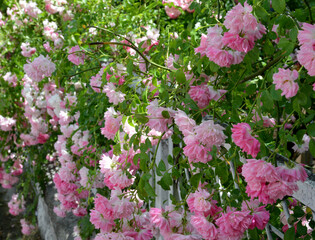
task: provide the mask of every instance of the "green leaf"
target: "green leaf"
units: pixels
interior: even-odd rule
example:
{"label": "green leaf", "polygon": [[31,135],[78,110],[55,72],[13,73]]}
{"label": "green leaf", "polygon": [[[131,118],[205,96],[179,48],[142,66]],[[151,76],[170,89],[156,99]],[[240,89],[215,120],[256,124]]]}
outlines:
{"label": "green leaf", "polygon": [[134,68],[133,62],[130,60],[129,59],[126,67],[127,69],[127,73],[130,75],[132,75],[133,71],[133,66]]}
{"label": "green leaf", "polygon": [[116,144],[115,146],[114,144],[113,150],[113,154],[118,156],[119,154],[120,156],[121,152],[120,144]]}
{"label": "green leaf", "polygon": [[302,207],[296,206],[293,211],[294,212],[293,216],[297,218],[304,216],[305,212],[300,208]]}
{"label": "green leaf", "polygon": [[281,94],[281,90],[275,90],[275,85],[272,85],[270,91],[271,97],[272,95],[273,100],[278,101],[280,101],[282,98]]}
{"label": "green leaf", "polygon": [[291,40],[295,41],[297,38],[298,33],[298,29],[295,27],[296,28],[292,28],[289,35]]}
{"label": "green leaf", "polygon": [[257,228],[252,229],[254,230],[249,229],[248,232],[251,238],[251,239],[258,240],[260,239],[257,231]]}
{"label": "green leaf", "polygon": [[297,95],[296,98],[297,96],[298,102],[299,104],[303,106],[306,104],[307,104],[307,97],[304,93],[300,91]]}
{"label": "green leaf", "polygon": [[260,18],[266,21],[268,17],[269,14],[268,13],[262,6],[258,5],[256,6],[255,6],[254,10],[256,15]]}
{"label": "green leaf", "polygon": [[177,168],[173,167],[175,168],[172,168],[172,176],[173,178],[178,179],[181,175],[180,176],[180,172]]}
{"label": "green leaf", "polygon": [[166,171],[166,166],[163,160],[161,159],[158,165],[158,169],[161,171]]}
{"label": "green leaf", "polygon": [[141,123],[144,124],[148,122],[149,120],[149,118],[145,115],[147,114],[141,114],[137,113],[133,116]]}
{"label": "green leaf", "polygon": [[220,69],[219,65],[218,65],[211,61],[210,64],[210,69],[212,72],[216,72]]}
{"label": "green leaf", "polygon": [[267,55],[271,55],[275,53],[274,52],[275,48],[274,47],[269,39],[266,39],[265,44],[264,42],[263,50]]}
{"label": "green leaf", "polygon": [[198,174],[195,174],[190,178],[190,182],[193,188],[194,186],[195,188],[198,187],[200,180],[203,174],[201,173],[196,173]]}
{"label": "green leaf", "polygon": [[159,182],[158,180],[158,184],[165,190],[170,190],[170,186],[173,184],[172,179],[170,173],[165,173],[161,179]]}
{"label": "green leaf", "polygon": [[285,0],[272,0],[272,6],[275,11],[279,13],[283,13],[285,9]]}
{"label": "green leaf", "polygon": [[284,51],[286,56],[290,55],[293,51],[295,46],[295,43],[290,41],[289,40],[285,38],[282,38],[279,40],[278,47]]}
{"label": "green leaf", "polygon": [[243,100],[241,96],[237,95],[232,97],[234,98],[233,99],[232,104],[233,108],[239,108],[242,104]]}
{"label": "green leaf", "polygon": [[145,183],[144,188],[148,195],[152,197],[156,197],[157,196],[154,191],[154,190],[148,181],[146,182]]}
{"label": "green leaf", "polygon": [[168,162],[170,165],[174,165],[173,158],[171,155],[168,155],[168,159],[167,157]]}
{"label": "green leaf", "polygon": [[273,105],[274,106],[272,98],[270,94],[267,90],[266,90],[262,92],[262,96],[261,99],[263,103],[263,107],[268,110],[269,110],[273,109]]}
{"label": "green leaf", "polygon": [[219,177],[223,185],[228,179],[229,175],[229,173],[225,164],[223,166],[221,163],[221,165],[215,168],[215,172],[218,177]]}
{"label": "green leaf", "polygon": [[313,123],[307,126],[307,132],[309,136],[314,137],[315,137],[315,123]]}
{"label": "green leaf", "polygon": [[144,153],[140,153],[139,155],[140,159],[140,169],[144,171],[147,171],[147,164],[149,161],[150,160],[148,154]]}
{"label": "green leaf", "polygon": [[170,117],[170,116],[169,112],[164,110],[163,112],[162,110],[162,116],[167,119],[171,118]]}
{"label": "green leaf", "polygon": [[176,73],[175,77],[177,82],[180,83],[185,83],[186,81],[186,77],[183,71],[181,70],[177,70]]}
{"label": "green leaf", "polygon": [[284,236],[284,240],[295,240],[295,234],[296,236],[295,232],[295,228],[293,227],[289,228],[285,233]]}
{"label": "green leaf", "polygon": [[309,149],[313,157],[315,157],[315,140],[311,139],[310,143],[309,144]]}
{"label": "green leaf", "polygon": [[296,97],[293,101],[293,108],[297,113],[301,113],[301,109],[297,98]]}

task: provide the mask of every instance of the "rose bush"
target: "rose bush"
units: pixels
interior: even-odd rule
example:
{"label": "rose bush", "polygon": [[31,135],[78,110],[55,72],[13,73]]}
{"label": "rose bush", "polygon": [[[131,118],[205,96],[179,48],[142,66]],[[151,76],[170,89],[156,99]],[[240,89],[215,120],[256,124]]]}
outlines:
{"label": "rose bush", "polygon": [[[293,159],[295,155],[309,150],[315,158],[314,88],[315,46],[314,4],[307,0],[303,1],[294,0],[230,1],[175,0],[161,1],[120,0],[102,1],[61,0],[25,1],[15,2],[5,1],[0,13],[0,99],[0,183],[3,188],[11,188],[15,183],[18,193],[9,203],[10,212],[15,215],[23,213],[22,232],[27,235],[34,231],[36,201],[25,207],[24,199],[37,197],[34,187],[37,183],[43,193],[49,180],[48,169],[55,167],[53,179],[60,204],[53,209],[59,217],[64,217],[70,212],[81,218],[76,229],[77,239],[128,239],[149,240],[160,235],[167,239],[265,239],[267,222],[285,230],[285,238],[296,236],[311,240],[315,223],[308,208],[299,203],[291,204],[293,220],[281,223],[280,215],[282,209],[278,203],[282,200],[289,202],[294,191],[298,190],[297,181],[306,181],[307,175],[303,167],[290,162],[280,166],[277,161],[278,154]],[[155,207],[156,187],[151,181],[160,176],[159,184],[166,192],[176,185],[170,196],[172,204],[159,209]],[[157,150],[164,139],[173,139],[173,154],[162,160],[157,159]],[[171,166],[168,170],[165,161]]]}

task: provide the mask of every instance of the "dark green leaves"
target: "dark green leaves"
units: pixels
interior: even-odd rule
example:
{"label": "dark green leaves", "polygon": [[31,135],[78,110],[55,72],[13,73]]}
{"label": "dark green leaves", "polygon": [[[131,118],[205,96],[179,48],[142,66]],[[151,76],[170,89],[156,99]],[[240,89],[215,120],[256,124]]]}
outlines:
{"label": "dark green leaves", "polygon": [[267,109],[265,110],[269,110],[273,109],[274,104],[273,103],[272,97],[268,90],[266,90],[262,92],[261,101],[262,99],[263,104],[263,108]]}
{"label": "dark green leaves", "polygon": [[307,132],[309,136],[314,137],[315,137],[315,123],[313,123],[307,126]]}
{"label": "dark green leaves", "polygon": [[181,70],[177,70],[175,75],[176,81],[177,82],[181,84],[185,83],[186,82],[186,78],[184,72]]}
{"label": "dark green leaves", "polygon": [[311,153],[314,158],[315,156],[315,143],[314,139],[311,139],[310,143],[309,144],[309,148]]}
{"label": "dark green leaves", "polygon": [[158,180],[158,184],[165,190],[170,190],[170,186],[172,186],[172,182],[173,184],[172,179],[170,173],[165,173],[161,179],[159,182]]}
{"label": "dark green leaves", "polygon": [[293,240],[297,239],[295,237],[296,233],[295,235],[295,229],[296,228],[292,227],[288,229],[284,235],[284,240]]}
{"label": "dark green leaves", "polygon": [[190,182],[193,188],[194,186],[195,188],[198,187],[200,180],[202,176],[202,173],[196,173],[198,174],[194,174],[190,179]]}
{"label": "dark green leaves", "polygon": [[285,9],[285,0],[272,0],[272,6],[275,11],[279,13],[283,13]]}
{"label": "dark green leaves", "polygon": [[161,160],[158,165],[158,169],[161,171],[166,171],[166,166],[163,160]]}

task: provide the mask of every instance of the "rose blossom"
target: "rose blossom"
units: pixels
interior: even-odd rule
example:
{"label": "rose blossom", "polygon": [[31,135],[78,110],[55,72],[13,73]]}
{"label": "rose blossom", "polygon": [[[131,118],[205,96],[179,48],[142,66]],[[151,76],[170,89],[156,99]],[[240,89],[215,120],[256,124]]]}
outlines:
{"label": "rose blossom", "polygon": [[275,87],[276,90],[281,89],[282,91],[281,96],[286,95],[284,96],[288,99],[295,96],[296,95],[299,88],[299,86],[295,81],[298,77],[299,75],[297,71],[295,70],[292,71],[288,69],[283,69],[279,68],[279,72],[274,74],[273,77],[273,82],[276,86]]}

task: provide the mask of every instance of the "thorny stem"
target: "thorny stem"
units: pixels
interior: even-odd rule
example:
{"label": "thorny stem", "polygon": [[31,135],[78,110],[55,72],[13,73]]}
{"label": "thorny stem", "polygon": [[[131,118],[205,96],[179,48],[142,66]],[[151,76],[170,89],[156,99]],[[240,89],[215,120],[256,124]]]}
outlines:
{"label": "thorny stem", "polygon": [[306,0],[304,0],[304,2],[308,9],[310,17],[311,24],[313,24],[313,21],[311,8],[309,4]]}
{"label": "thorny stem", "polygon": [[130,45],[125,43],[117,42],[92,42],[94,43],[89,43],[89,45],[111,45],[109,44],[117,45],[126,46],[131,48],[135,50],[146,62],[159,68],[161,68],[165,70],[173,72],[172,71],[172,70],[168,68],[151,61],[136,47],[134,45]]}
{"label": "thorny stem", "polygon": [[260,75],[266,71],[268,69],[281,60],[284,56],[284,53],[286,52],[284,52],[281,54],[273,60],[269,62],[266,66],[254,73],[246,77],[241,81],[239,82],[242,83],[243,83],[254,78],[255,77]]}
{"label": "thorny stem", "polygon": [[[172,70],[168,68],[151,61],[140,51],[139,50],[135,44],[129,39],[121,35],[107,29],[95,26],[87,26],[87,28],[94,28],[99,29],[103,31],[108,32],[119,37],[124,39],[130,43],[130,46],[129,44],[117,43],[112,42],[108,43],[103,43],[106,44],[113,44],[122,45],[130,47],[136,51],[146,62],[151,64],[155,66],[166,70],[171,72]],[[94,45],[92,44],[91,44],[89,45]]]}
{"label": "thorny stem", "polygon": [[99,67],[94,67],[92,68],[86,69],[77,73],[67,76],[63,76],[63,78],[66,77],[68,77],[69,80],[70,78],[75,76],[78,75],[79,75],[85,72],[97,69],[101,68]]}

